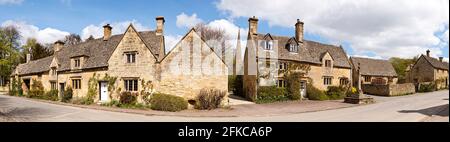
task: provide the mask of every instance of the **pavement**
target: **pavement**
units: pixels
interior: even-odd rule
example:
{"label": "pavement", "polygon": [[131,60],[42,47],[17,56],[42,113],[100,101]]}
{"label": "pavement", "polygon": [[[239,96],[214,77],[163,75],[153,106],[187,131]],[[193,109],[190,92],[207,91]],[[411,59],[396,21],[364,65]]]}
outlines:
{"label": "pavement", "polygon": [[129,112],[125,113],[118,111],[105,110],[92,108],[83,108],[76,106],[69,106],[15,97],[0,95],[0,121],[27,122],[132,122],[235,122],[424,122],[449,122],[448,117],[448,104],[449,92],[447,90],[435,92],[396,97],[380,97],[374,96],[377,103],[369,105],[354,105],[342,103],[341,101],[320,101],[284,102],[260,105],[256,104],[247,104],[234,106],[230,109],[221,109],[209,111],[203,111],[189,110],[181,112],[172,113],[144,110],[130,110],[133,111],[151,112],[149,113],[141,113]]}

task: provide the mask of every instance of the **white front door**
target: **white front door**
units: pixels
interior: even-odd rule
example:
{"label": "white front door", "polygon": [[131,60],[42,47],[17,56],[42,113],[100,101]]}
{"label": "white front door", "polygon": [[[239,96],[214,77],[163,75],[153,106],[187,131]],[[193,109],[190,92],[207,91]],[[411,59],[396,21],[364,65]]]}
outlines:
{"label": "white front door", "polygon": [[108,91],[108,82],[100,82],[100,101],[104,102],[108,101],[109,92]]}
{"label": "white front door", "polygon": [[300,84],[300,93],[302,98],[306,98],[307,97],[307,93],[306,89],[307,83],[306,81],[301,81]]}

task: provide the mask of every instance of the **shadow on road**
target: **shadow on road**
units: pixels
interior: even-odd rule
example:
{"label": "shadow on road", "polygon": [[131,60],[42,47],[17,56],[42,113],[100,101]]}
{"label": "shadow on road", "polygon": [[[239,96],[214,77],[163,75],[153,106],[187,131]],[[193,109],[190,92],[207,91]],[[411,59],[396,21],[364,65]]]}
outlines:
{"label": "shadow on road", "polygon": [[403,113],[418,113],[423,114],[429,116],[438,115],[436,116],[448,117],[449,115],[449,104],[447,104],[445,105],[437,106],[429,108],[418,110],[402,110],[398,112]]}

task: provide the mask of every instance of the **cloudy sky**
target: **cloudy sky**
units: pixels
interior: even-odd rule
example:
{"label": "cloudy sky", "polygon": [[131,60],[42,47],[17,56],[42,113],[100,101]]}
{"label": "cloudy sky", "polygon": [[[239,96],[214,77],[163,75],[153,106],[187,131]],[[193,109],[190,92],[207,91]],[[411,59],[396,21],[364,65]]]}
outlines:
{"label": "cloudy sky", "polygon": [[258,32],[278,35],[293,36],[296,19],[300,19],[305,22],[305,39],[331,44],[343,45],[350,56],[358,56],[387,59],[391,57],[410,57],[421,54],[430,48],[434,57],[443,56],[448,62],[449,52],[449,0],[443,0],[308,0],[279,0],[275,2],[271,0],[162,0],[135,0],[131,1],[121,0],[0,0],[0,26],[6,26],[13,25],[18,27],[24,39],[32,37],[43,43],[51,43],[70,33],[76,33],[85,38],[90,36],[101,37],[103,24],[110,23],[113,27],[113,34],[122,34],[129,23],[133,23],[138,30],[151,30],[155,28],[155,16],[164,16],[166,20],[165,31],[168,49],[195,24],[202,22],[210,26],[225,29],[230,37],[236,38],[239,28],[245,41],[247,33],[249,16],[257,16],[260,20]]}

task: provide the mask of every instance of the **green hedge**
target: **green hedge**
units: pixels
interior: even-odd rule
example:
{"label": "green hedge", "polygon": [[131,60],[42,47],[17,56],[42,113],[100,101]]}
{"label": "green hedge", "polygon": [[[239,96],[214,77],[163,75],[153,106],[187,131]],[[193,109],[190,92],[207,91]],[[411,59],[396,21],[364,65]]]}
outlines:
{"label": "green hedge", "polygon": [[418,91],[419,92],[423,93],[426,92],[431,92],[436,91],[436,85],[434,83],[431,83],[427,84],[420,84]]}
{"label": "green hedge", "polygon": [[156,93],[155,95],[154,93],[150,100],[151,104],[151,109],[156,110],[165,111],[169,111],[174,112],[184,110],[188,108],[188,103],[184,98],[172,95]]}
{"label": "green hedge", "polygon": [[257,98],[256,103],[269,103],[281,101],[285,101],[290,100],[288,96],[287,97],[287,92],[285,88],[279,88],[276,86],[259,86],[258,89],[257,95],[258,94]]}
{"label": "green hedge", "polygon": [[52,90],[50,91],[45,93],[45,94],[42,99],[46,100],[57,101],[59,100],[58,95],[58,90]]}
{"label": "green hedge", "polygon": [[332,100],[337,100],[344,99],[347,95],[347,93],[346,88],[339,86],[329,86],[328,89],[327,93],[326,93],[329,99]]}
{"label": "green hedge", "polygon": [[329,99],[325,92],[321,90],[320,90],[312,85],[310,84],[308,84],[307,87],[307,95],[309,100],[327,100]]}
{"label": "green hedge", "polygon": [[120,104],[135,104],[137,103],[137,99],[138,93],[126,92],[122,92],[119,99]]}
{"label": "green hedge", "polygon": [[73,96],[73,91],[71,87],[70,87],[66,88],[66,89],[62,95],[61,100],[63,102],[70,102],[72,100]]}
{"label": "green hedge", "polygon": [[286,77],[287,87],[287,96],[292,100],[300,100],[301,98],[300,86],[301,82],[300,78],[303,76],[299,73],[292,73]]}

